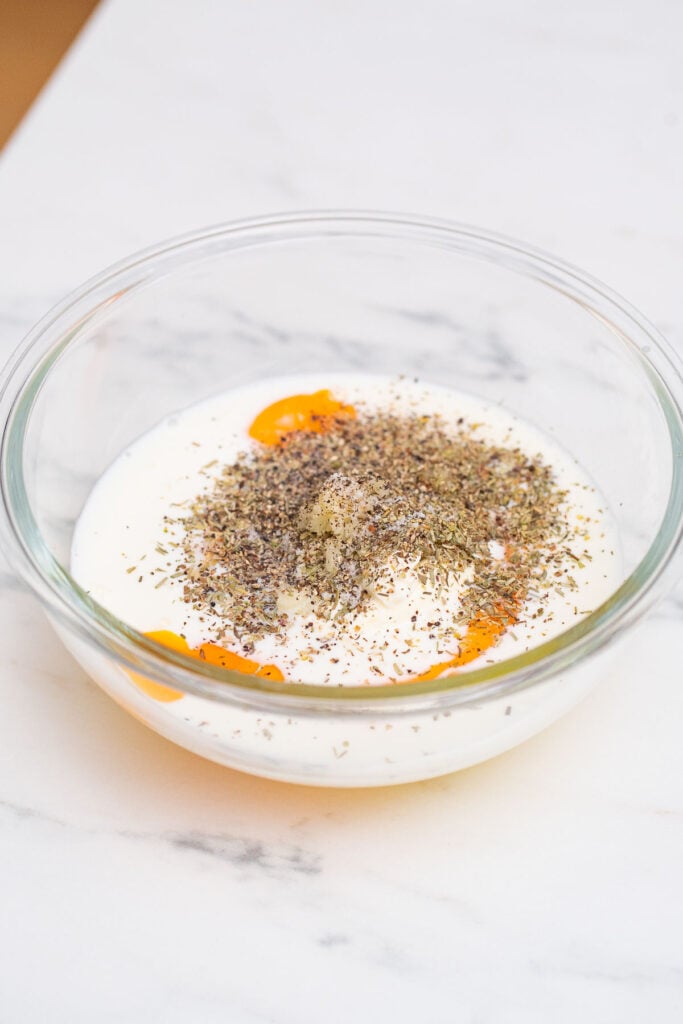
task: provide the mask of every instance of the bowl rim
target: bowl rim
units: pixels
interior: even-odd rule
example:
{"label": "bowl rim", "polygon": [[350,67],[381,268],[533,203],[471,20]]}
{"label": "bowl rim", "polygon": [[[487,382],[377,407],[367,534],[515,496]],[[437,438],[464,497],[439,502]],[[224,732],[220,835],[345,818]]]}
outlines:
{"label": "bowl rim", "polygon": [[[11,564],[42,601],[50,617],[134,672],[142,672],[182,692],[229,703],[235,700],[312,710],[334,706],[342,711],[393,706],[476,704],[538,684],[611,643],[626,627],[640,619],[673,581],[683,533],[683,371],[680,359],[656,328],[627,301],[599,281],[565,261],[506,236],[456,222],[418,215],[360,210],[310,210],[231,221],[184,234],[142,250],[104,269],[58,303],[32,328],[9,359],[0,376],[0,421],[3,425],[0,452],[1,538]],[[630,350],[650,384],[670,434],[672,471],[668,502],[656,534],[643,558],[617,590],[578,624],[530,650],[485,667],[447,674],[429,682],[335,687],[294,682],[280,683],[207,664],[165,647],[139,633],[90,598],[48,550],[32,514],[23,476],[23,440],[37,393],[57,359],[79,338],[79,332],[93,314],[118,296],[184,266],[213,246],[220,252],[265,244],[342,235],[422,242],[530,276],[577,303],[611,329]]]}

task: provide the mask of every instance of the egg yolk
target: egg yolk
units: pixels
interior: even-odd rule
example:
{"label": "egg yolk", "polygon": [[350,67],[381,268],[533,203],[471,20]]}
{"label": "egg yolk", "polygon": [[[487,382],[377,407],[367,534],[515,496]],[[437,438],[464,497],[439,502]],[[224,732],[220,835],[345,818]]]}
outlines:
{"label": "egg yolk", "polygon": [[473,661],[494,645],[508,627],[514,623],[514,619],[510,616],[495,618],[479,612],[470,623],[464,636],[460,641],[458,654],[449,660],[434,664],[425,672],[401,681],[407,683],[429,681],[437,678],[449,669],[459,668]]}
{"label": "egg yolk", "polygon": [[287,434],[297,431],[303,431],[313,433],[325,433],[334,428],[335,423],[344,418],[354,418],[356,414],[354,408],[334,399],[329,390],[321,390],[314,393],[290,396],[275,402],[260,412],[253,421],[248,432],[251,437],[264,444],[274,446],[280,444]]}
{"label": "egg yolk", "polygon": [[[274,665],[260,665],[256,662],[236,654],[216,644],[206,643],[194,649],[190,648],[186,640],[172,631],[162,630],[145,633],[147,637],[171,649],[206,662],[206,663],[279,682],[285,681],[282,672]],[[156,682],[138,673],[131,673],[134,682],[148,695],[161,702],[170,702],[181,698],[183,694],[175,689]]]}
{"label": "egg yolk", "polygon": [[[402,683],[424,682],[436,679],[448,670],[457,669],[473,661],[494,645],[508,627],[514,623],[513,617],[495,618],[481,613],[473,619],[459,645],[458,654],[448,660],[434,664],[423,673],[406,678]],[[144,634],[149,638],[172,649],[210,664],[282,683],[285,677],[276,665],[261,665],[257,662],[246,658],[216,644],[206,643],[192,650],[184,638],[170,631],[163,630]],[[136,673],[130,673],[136,684],[150,696],[159,701],[168,702],[176,700],[184,695],[180,692]]]}

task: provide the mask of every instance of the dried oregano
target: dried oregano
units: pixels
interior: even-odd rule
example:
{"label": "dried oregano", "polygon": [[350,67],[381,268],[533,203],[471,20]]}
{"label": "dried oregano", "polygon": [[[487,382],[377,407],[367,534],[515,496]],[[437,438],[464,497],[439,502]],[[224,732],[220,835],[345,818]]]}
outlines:
{"label": "dried oregano", "polygon": [[270,632],[281,630],[292,609],[339,620],[364,609],[373,594],[392,590],[394,573],[410,565],[426,589],[437,594],[457,576],[463,589],[458,622],[439,624],[449,628],[469,621],[477,612],[508,617],[531,595],[541,600],[551,586],[575,586],[567,571],[566,494],[556,486],[550,466],[518,449],[490,444],[477,437],[477,429],[460,420],[454,429],[436,416],[359,412],[355,418],[339,419],[328,432],[292,432],[277,446],[259,446],[237,456],[179,518],[167,520],[180,539],[181,558],[176,575],[184,584],[184,600],[201,613],[224,617],[227,629],[247,644]]}

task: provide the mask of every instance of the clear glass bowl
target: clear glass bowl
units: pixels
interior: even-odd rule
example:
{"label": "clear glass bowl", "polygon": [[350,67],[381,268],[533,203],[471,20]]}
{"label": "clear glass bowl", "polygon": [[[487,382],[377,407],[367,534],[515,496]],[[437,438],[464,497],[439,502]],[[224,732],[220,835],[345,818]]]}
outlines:
{"label": "clear glass bowl", "polygon": [[[82,666],[113,698],[157,732],[206,757],[241,770],[300,783],[346,786],[389,784],[431,777],[470,765],[516,745],[559,716],[609,670],[622,637],[673,580],[682,516],[682,383],[679,365],[653,327],[626,303],[576,269],[512,241],[451,223],[394,215],[355,213],[306,213],[220,226],[159,246],[103,272],[54,309],[30,334],[5,370],[1,394],[4,539],[13,564],[38,595],[57,631]],[[623,563],[622,580],[609,600],[564,634],[515,658],[432,682],[398,686],[342,688],[276,683],[203,664],[151,642],[91,600],[69,576],[69,551],[75,522],[94,483],[121,450],[171,412],[260,377],[311,371],[403,373],[482,396],[550,433],[579,460],[606,496],[616,519]],[[140,677],[172,687],[180,699],[158,701],[139,685]]]}

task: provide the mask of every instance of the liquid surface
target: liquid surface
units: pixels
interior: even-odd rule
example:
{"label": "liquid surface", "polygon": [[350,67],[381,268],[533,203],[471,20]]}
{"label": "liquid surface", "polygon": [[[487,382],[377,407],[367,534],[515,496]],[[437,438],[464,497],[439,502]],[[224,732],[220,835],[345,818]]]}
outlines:
{"label": "liquid surface", "polygon": [[[168,418],[124,451],[97,483],[78,520],[72,547],[72,574],[93,598],[122,620],[164,644],[210,662],[268,678],[337,685],[377,684],[435,678],[447,670],[460,670],[513,656],[566,630],[602,602],[616,586],[618,565],[606,505],[574,461],[538,430],[473,397],[431,385],[360,375],[305,376],[265,381],[220,395]],[[512,620],[476,617],[457,636],[432,627],[456,613],[464,581],[455,579],[437,600],[407,567],[388,594],[376,593],[363,611],[340,623],[319,618],[290,598],[283,628],[244,647],[223,620],[192,608],[183,598],[183,581],[174,552],[181,535],[168,518],[182,520],[183,511],[239,453],[261,445],[278,445],[289,431],[334,429],[334,416],[355,416],[357,409],[407,415],[438,415],[447,427],[465,418],[484,442],[518,448],[552,467],[557,486],[568,493],[564,510],[567,528],[589,556],[571,569],[576,588],[542,594],[543,614],[539,615],[539,595],[531,595]],[[151,693],[159,700],[174,700],[173,691]],[[501,546],[495,557],[506,557]]]}

